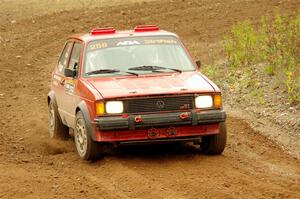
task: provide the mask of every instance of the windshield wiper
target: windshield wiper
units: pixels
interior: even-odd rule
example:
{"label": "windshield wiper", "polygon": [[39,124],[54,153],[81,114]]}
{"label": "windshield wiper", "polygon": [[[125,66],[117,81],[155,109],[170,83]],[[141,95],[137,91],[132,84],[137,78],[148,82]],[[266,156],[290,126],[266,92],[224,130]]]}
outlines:
{"label": "windshield wiper", "polygon": [[126,71],[122,71],[117,69],[98,69],[100,70],[91,71],[85,74],[88,74],[86,75],[100,74],[115,73],[122,72],[137,76],[138,76],[138,74],[133,72]]}
{"label": "windshield wiper", "polygon": [[166,70],[171,70],[181,73],[182,71],[183,70],[171,68],[158,66],[136,66],[138,67],[133,67],[128,69],[128,70],[143,71],[151,71]]}

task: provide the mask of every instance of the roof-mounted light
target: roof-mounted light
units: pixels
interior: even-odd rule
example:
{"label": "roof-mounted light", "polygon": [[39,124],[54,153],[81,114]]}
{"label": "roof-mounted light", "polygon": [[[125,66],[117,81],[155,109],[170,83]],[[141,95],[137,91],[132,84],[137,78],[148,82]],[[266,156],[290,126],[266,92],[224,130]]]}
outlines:
{"label": "roof-mounted light", "polygon": [[140,26],[136,26],[134,29],[135,32],[141,32],[154,31],[158,31],[159,29],[159,27],[155,25],[138,25]]}
{"label": "roof-mounted light", "polygon": [[90,34],[92,35],[96,35],[109,34],[114,34],[116,31],[116,29],[112,27],[107,27],[109,28],[98,28],[91,30]]}

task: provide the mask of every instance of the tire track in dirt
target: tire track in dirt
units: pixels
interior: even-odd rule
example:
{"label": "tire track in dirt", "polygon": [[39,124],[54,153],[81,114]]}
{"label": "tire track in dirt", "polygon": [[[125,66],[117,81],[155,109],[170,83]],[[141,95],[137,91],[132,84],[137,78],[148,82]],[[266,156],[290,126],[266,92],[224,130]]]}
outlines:
{"label": "tire track in dirt", "polygon": [[[122,193],[121,198],[138,198],[141,196],[144,198],[183,198],[185,197],[175,190],[167,188],[165,185],[146,176],[146,177],[142,174],[136,171],[135,167],[130,168],[125,165],[119,163],[119,161],[113,161],[109,165],[104,168],[109,174],[103,175],[98,175],[96,178],[93,174],[88,177],[91,180],[104,185],[104,187],[108,187],[111,190],[119,192],[117,193]],[[148,191],[151,190],[151,192]]]}
{"label": "tire track in dirt", "polygon": [[196,57],[208,58],[207,48],[212,45],[218,46],[218,42],[230,25],[239,20],[249,18],[255,21],[263,14],[272,12],[275,6],[280,6],[283,10],[296,11],[300,6],[300,2],[295,0],[279,4],[279,1],[271,0],[267,2],[261,0],[213,1],[204,0],[200,1],[174,1],[156,2],[107,7],[107,9],[87,9],[56,13],[35,18],[33,23],[31,19],[24,19],[15,24],[1,23],[0,42],[0,51],[5,53],[0,58],[0,94],[4,94],[0,99],[0,163],[0,198],[34,198],[38,196],[44,198],[73,198],[77,197],[102,198],[183,198],[216,197],[223,198],[242,197],[246,198],[269,197],[281,198],[285,197],[300,198],[299,183],[300,176],[299,161],[284,153],[281,148],[258,132],[253,131],[246,122],[229,116],[228,124],[229,134],[229,142],[223,156],[212,157],[199,154],[199,149],[189,145],[174,145],[125,148],[94,163],[89,163],[79,160],[72,141],[54,141],[48,139],[46,122],[47,118],[46,96],[50,79],[50,75],[57,57],[66,37],[74,32],[86,32],[92,27],[114,25],[119,28],[131,28],[135,25],[155,23],[168,30],[178,32]]}

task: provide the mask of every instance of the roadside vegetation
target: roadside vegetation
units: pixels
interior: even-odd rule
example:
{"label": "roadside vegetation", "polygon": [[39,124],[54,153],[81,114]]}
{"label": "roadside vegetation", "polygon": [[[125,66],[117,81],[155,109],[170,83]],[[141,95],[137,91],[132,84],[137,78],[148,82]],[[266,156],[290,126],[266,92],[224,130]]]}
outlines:
{"label": "roadside vegetation", "polygon": [[[297,16],[289,16],[281,14],[279,11],[275,11],[273,16],[265,16],[261,18],[260,23],[255,25],[248,21],[239,22],[232,27],[230,33],[225,36],[224,41],[224,51],[226,55],[226,62],[221,65],[212,64],[204,68],[204,72],[211,78],[215,80],[225,90],[232,92],[238,92],[243,94],[241,101],[248,97],[262,105],[266,105],[269,100],[277,102],[285,101],[290,105],[299,105],[300,101],[300,10]],[[273,92],[273,99],[266,99],[266,96],[271,96]],[[285,99],[277,99],[280,95],[285,97]]]}

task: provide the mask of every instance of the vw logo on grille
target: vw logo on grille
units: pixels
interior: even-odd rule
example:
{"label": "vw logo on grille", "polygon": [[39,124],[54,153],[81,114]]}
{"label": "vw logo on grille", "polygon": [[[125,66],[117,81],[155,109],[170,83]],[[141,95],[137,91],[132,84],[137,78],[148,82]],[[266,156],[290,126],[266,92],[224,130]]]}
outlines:
{"label": "vw logo on grille", "polygon": [[165,105],[164,101],[160,100],[159,99],[156,103],[157,108],[162,109],[166,106]]}

